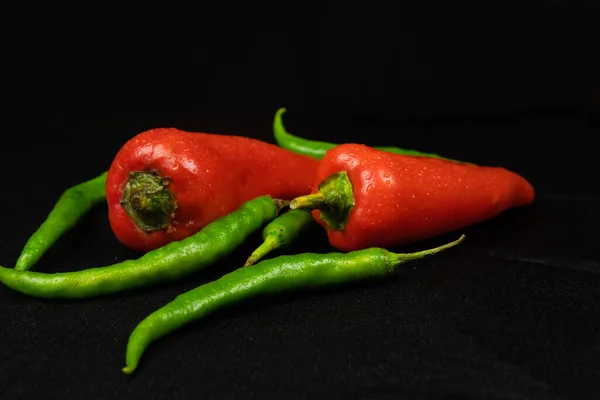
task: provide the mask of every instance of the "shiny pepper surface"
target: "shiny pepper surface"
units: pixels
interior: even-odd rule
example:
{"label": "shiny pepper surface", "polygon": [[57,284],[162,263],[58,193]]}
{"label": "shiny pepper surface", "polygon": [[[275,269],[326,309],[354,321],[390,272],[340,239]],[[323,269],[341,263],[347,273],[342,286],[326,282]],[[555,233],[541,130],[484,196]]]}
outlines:
{"label": "shiny pepper surface", "polygon": [[452,162],[438,159],[392,154],[359,144],[345,144],[328,151],[320,163],[311,195],[300,197],[291,202],[291,208],[313,208],[313,216],[327,231],[330,244],[340,250],[349,251],[373,247],[390,247],[409,243],[428,238],[489,219],[510,208],[531,204],[534,198],[534,190],[530,183],[521,176],[504,168],[479,166]]}
{"label": "shiny pepper surface", "polygon": [[148,251],[193,234],[212,221],[233,211],[243,203],[259,196],[266,195],[281,199],[289,199],[310,191],[318,164],[316,160],[259,140],[238,136],[188,132],[172,128],[164,128],[142,132],[127,142],[118,152],[108,172],[106,190],[110,224],[118,240],[129,247],[141,251]]}

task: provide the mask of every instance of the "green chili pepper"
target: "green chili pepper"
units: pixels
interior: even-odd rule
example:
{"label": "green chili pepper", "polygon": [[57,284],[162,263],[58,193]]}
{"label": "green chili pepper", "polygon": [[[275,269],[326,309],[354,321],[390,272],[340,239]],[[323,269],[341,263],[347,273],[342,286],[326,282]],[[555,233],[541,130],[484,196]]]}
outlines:
{"label": "green chili pepper", "polygon": [[190,322],[197,320],[219,309],[253,296],[273,294],[299,289],[310,289],[330,286],[365,280],[371,278],[382,278],[393,273],[395,268],[406,262],[437,253],[459,244],[466,237],[462,235],[458,240],[435,248],[414,253],[403,254],[393,253],[381,248],[372,248],[346,253],[286,255],[262,261],[251,267],[237,269],[217,279],[178,296],[174,300],[152,313],[138,324],[129,337],[126,352],[126,365],[122,370],[129,375],[137,368],[140,358],[150,343]]}
{"label": "green chili pepper", "polygon": [[175,241],[145,254],[135,260],[127,260],[113,265],[78,271],[59,273],[44,273],[28,271],[18,271],[8,268],[0,267],[0,282],[13,289],[27,295],[48,298],[85,298],[119,292],[138,287],[175,280],[196,271],[217,261],[230,253],[246,239],[249,235],[274,218],[281,207],[289,202],[275,200],[268,196],[262,196],[243,204],[235,211],[214,221],[195,234],[180,241]]}
{"label": "green chili pepper", "polygon": [[[286,131],[282,119],[282,115],[286,112],[286,108],[281,108],[276,111],[273,123],[273,128],[275,141],[279,146],[299,154],[306,155],[320,160],[325,154],[329,150],[337,146],[338,144],[328,142],[308,140],[294,135]],[[455,162],[463,162],[443,157],[433,153],[427,153],[415,150],[401,148],[397,147],[384,146],[382,147],[373,147],[379,150],[385,151],[402,155],[426,157],[443,159]]]}
{"label": "green chili pepper", "polygon": [[15,269],[20,271],[29,270],[43,255],[64,233],[72,228],[91,208],[100,203],[106,198],[105,189],[107,171],[99,176],[92,179],[69,188],[65,190],[43,223],[29,239],[25,245],[15,265]]}
{"label": "green chili pepper", "polygon": [[250,256],[247,260],[244,266],[248,266],[254,264],[259,260],[272,251],[290,244],[304,229],[308,228],[311,224],[316,223],[310,211],[301,209],[290,210],[282,214],[266,225],[263,231],[263,242]]}

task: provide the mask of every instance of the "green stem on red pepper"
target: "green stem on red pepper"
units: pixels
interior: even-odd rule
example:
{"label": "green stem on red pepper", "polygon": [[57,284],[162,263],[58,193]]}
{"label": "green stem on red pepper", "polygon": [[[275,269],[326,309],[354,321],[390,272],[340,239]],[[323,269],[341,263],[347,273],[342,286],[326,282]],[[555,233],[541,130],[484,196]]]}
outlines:
{"label": "green stem on red pepper", "polygon": [[298,197],[292,200],[290,204],[290,209],[321,209],[320,218],[332,229],[339,230],[343,230],[347,222],[349,215],[355,204],[352,185],[345,170],[331,175],[319,184],[317,193]]}
{"label": "green stem on red pepper", "polygon": [[126,184],[122,195],[121,204],[135,225],[147,233],[169,228],[175,211],[177,207],[176,202],[170,190],[168,189],[169,179],[161,176],[156,172],[136,171],[132,171]]}

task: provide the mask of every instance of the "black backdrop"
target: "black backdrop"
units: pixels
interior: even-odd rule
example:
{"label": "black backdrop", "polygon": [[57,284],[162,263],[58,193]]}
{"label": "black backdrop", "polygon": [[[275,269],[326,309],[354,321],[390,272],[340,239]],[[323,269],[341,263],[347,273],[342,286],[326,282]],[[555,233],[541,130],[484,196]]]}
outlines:
{"label": "black backdrop", "polygon": [[[461,398],[597,398],[600,377],[599,260],[594,250],[598,235],[598,187],[595,176],[597,151],[591,139],[598,133],[598,7],[591,2],[554,1],[458,5],[441,1],[394,5],[217,4],[188,6],[162,5],[13,5],[4,15],[3,87],[5,127],[1,149],[3,230],[0,239],[0,264],[13,266],[23,245],[64,189],[105,171],[121,145],[137,133],[157,126],[249,136],[272,142],[271,121],[276,108],[287,106],[284,122],[291,132],[313,139],[415,148],[482,164],[506,166],[529,178],[539,193],[535,204],[465,230],[469,238],[460,249],[416,264],[392,282],[247,302],[173,334],[149,348],[136,375],[128,379],[120,373],[127,336],[139,320],[177,295],[240,265],[258,237],[227,259],[183,282],[83,302],[41,301],[0,287],[0,397],[9,398],[156,397],[254,398],[309,397],[348,398],[446,397]],[[88,268],[138,256],[116,242],[108,225],[105,207],[98,207],[41,260],[36,269],[47,272]],[[316,231],[288,251],[331,251],[322,232]]]}

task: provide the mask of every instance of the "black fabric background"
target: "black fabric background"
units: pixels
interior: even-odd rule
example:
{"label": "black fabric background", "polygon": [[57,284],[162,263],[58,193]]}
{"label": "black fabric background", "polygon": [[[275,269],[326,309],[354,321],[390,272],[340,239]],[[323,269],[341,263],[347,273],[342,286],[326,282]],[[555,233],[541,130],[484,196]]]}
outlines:
{"label": "black fabric background", "polygon": [[[240,266],[259,240],[259,233],[227,259],[180,282],[84,301],[52,301],[30,298],[0,286],[0,399],[230,398],[405,398],[594,399],[600,395],[600,260],[597,254],[600,197],[597,182],[597,148],[592,141],[599,131],[597,9],[591,2],[524,2],[514,5],[502,3],[461,5],[439,2],[414,5],[315,7],[302,4],[269,6],[222,3],[190,9],[164,5],[126,10],[122,5],[47,7],[15,5],[4,14],[4,126],[0,162],[2,172],[0,264],[13,266],[25,242],[43,220],[63,189],[106,171],[121,144],[139,132],[163,125],[188,130],[244,135],[272,142],[271,120],[278,106],[289,108],[283,120],[291,132],[313,139],[415,148],[482,164],[504,166],[527,177],[537,189],[536,203],[463,230],[468,240],[451,251],[409,264],[390,281],[248,301],[187,326],[150,346],[133,377],[121,374],[128,335],[141,319],[179,294]],[[104,265],[139,256],[118,243],[111,233],[104,206],[94,210],[48,252],[34,269],[45,272],[75,270]],[[286,252],[331,252],[323,231],[315,229]],[[416,250],[456,238],[458,232],[394,251]]]}

